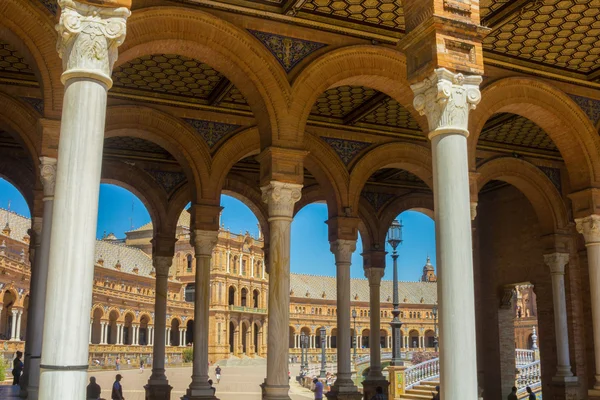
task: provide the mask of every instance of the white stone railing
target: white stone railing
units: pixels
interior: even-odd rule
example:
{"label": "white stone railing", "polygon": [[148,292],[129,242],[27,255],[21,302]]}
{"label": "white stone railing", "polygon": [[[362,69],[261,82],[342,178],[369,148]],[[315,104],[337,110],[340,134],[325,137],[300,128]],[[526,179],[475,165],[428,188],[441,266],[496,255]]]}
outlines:
{"label": "white stone railing", "polygon": [[534,350],[519,349],[515,349],[515,358],[516,366],[518,367],[530,364],[534,362],[535,360],[535,354]]}
{"label": "white stone railing", "polygon": [[439,358],[435,358],[413,366],[408,368],[404,371],[405,379],[404,384],[405,390],[409,390],[414,386],[423,381],[431,380],[439,376],[440,367],[439,366]]}
{"label": "white stone railing", "polygon": [[517,375],[515,385],[518,390],[518,394],[525,392],[527,385],[533,389],[541,385],[541,374],[540,361],[538,360],[531,363],[517,368]]}

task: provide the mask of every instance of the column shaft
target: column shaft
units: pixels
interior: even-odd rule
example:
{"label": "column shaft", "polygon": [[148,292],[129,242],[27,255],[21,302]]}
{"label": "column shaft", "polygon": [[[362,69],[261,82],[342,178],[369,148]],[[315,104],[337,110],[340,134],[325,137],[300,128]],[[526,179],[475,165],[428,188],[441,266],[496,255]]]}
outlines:
{"label": "column shaft", "polygon": [[154,325],[156,329],[156,340],[153,349],[153,354],[152,373],[148,382],[148,386],[168,386],[168,381],[165,374],[165,356],[166,334],[166,316],[168,289],[168,281],[169,269],[172,263],[172,257],[166,256],[154,256],[153,261],[156,273],[156,283],[155,306]]}
{"label": "column shaft", "polygon": [[370,301],[370,366],[370,370],[367,379],[372,380],[384,379],[381,370],[380,326],[381,324],[380,299],[380,288],[381,282],[384,272],[384,268],[375,268],[371,268],[365,269],[365,276],[369,279]]}

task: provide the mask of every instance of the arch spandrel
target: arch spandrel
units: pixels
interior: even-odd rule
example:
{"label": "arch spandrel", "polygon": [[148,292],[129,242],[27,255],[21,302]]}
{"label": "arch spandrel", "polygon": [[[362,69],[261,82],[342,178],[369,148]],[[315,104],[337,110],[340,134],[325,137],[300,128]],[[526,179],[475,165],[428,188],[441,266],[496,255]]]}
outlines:
{"label": "arch spandrel", "polygon": [[469,153],[469,163],[472,169],[476,164],[476,152],[478,139],[486,122],[494,113],[513,113],[529,119],[543,129],[550,137],[558,148],[568,170],[571,186],[576,190],[600,185],[600,139],[597,131],[583,111],[563,92],[537,79],[518,77],[512,77],[499,80],[482,90],[482,99],[475,110],[471,111],[469,118],[469,129],[470,135],[468,139]]}
{"label": "arch spandrel", "polygon": [[536,212],[543,234],[559,233],[567,228],[568,220],[566,207],[558,191],[544,173],[532,164],[515,158],[503,157],[485,163],[476,171],[479,173],[477,187],[481,189],[489,182],[493,180],[499,180],[510,184],[522,192],[529,201]]}
{"label": "arch spandrel", "polygon": [[[262,148],[268,147],[285,132],[283,121],[290,98],[290,87],[283,69],[265,47],[249,33],[214,15],[203,11],[179,7],[160,7],[143,8],[134,12],[127,22],[127,39],[120,48],[117,66],[140,56],[150,54],[177,54],[203,61],[225,75],[240,91],[245,97],[258,123]],[[168,30],[163,28],[169,26]]]}

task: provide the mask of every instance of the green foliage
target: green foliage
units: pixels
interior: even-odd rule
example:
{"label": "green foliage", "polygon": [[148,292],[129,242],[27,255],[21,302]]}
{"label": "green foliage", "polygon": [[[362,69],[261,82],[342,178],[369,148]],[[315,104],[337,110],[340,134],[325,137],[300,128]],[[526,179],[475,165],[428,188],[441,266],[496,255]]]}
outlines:
{"label": "green foliage", "polygon": [[7,359],[6,361],[1,355],[0,358],[0,382],[2,382],[6,380],[7,374],[10,368],[10,363]]}
{"label": "green foliage", "polygon": [[193,360],[193,348],[189,347],[187,348],[185,348],[182,353],[183,357],[183,361],[186,363],[192,362]]}

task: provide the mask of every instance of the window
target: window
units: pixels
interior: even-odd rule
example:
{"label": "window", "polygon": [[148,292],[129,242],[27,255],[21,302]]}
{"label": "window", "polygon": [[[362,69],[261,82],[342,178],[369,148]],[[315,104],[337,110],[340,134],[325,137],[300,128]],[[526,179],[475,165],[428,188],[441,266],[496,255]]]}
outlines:
{"label": "window", "polygon": [[185,286],[185,301],[188,302],[194,302],[195,298],[195,285],[193,284],[189,284]]}
{"label": "window", "polygon": [[188,254],[187,257],[187,272],[192,272],[192,262],[193,258],[191,254]]}

